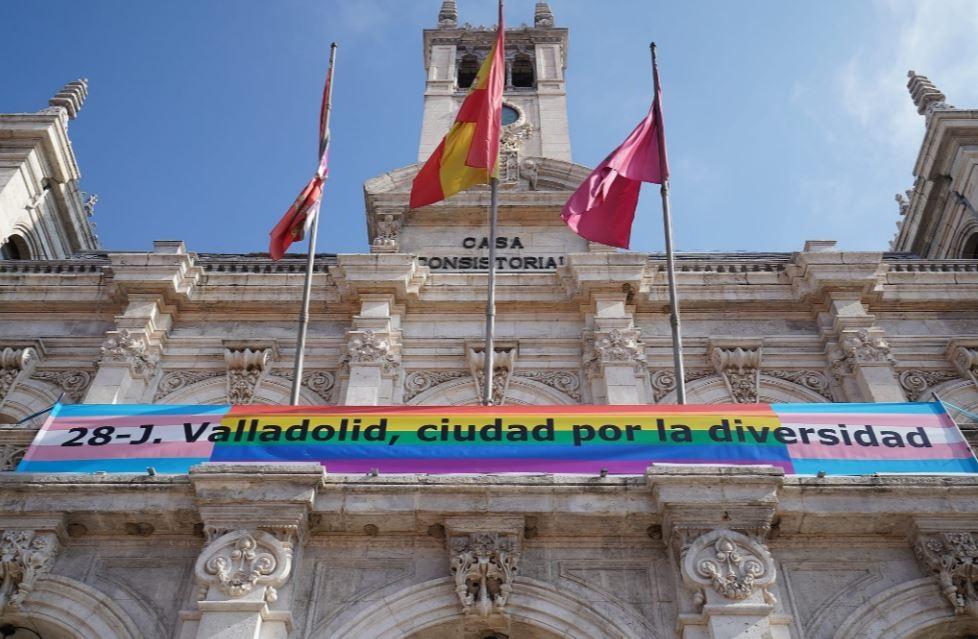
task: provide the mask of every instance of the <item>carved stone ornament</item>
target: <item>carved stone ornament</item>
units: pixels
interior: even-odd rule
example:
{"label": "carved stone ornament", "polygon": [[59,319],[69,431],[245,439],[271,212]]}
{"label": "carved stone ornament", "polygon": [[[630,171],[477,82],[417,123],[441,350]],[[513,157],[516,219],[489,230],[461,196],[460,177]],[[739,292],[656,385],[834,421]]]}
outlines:
{"label": "carved stone ornament", "polygon": [[183,389],[199,382],[222,376],[225,371],[215,370],[174,370],[165,373],[159,383],[154,398],[154,402],[158,401],[173,393]]}
{"label": "carved stone ornament", "polygon": [[914,402],[919,400],[932,387],[951,380],[959,378],[959,375],[954,371],[910,369],[900,372],[898,376],[899,383],[906,393],[908,400]]}
{"label": "carved stone ornament", "polygon": [[934,574],[940,585],[942,592],[953,607],[956,614],[967,614],[978,617],[978,544],[972,532],[947,532],[919,536],[914,546],[915,553],[923,565]]}
{"label": "carved stone ornament", "polygon": [[851,366],[871,364],[888,364],[894,362],[888,342],[882,332],[862,328],[855,331],[845,331],[840,336],[840,346],[846,358]]}
{"label": "carved stone ornament", "polygon": [[144,336],[130,333],[127,329],[122,329],[117,333],[107,338],[101,347],[101,362],[117,362],[127,364],[135,375],[142,376],[148,376],[154,372],[159,358],[158,354],[149,350]]}
{"label": "carved stone ornament", "polygon": [[412,371],[406,375],[404,383],[404,392],[403,401],[407,402],[424,392],[449,381],[466,378],[471,376],[471,372],[466,370],[424,370]]}
{"label": "carved stone ornament", "polygon": [[763,372],[764,375],[791,382],[817,393],[828,400],[833,402],[833,397],[829,377],[823,372],[816,370],[771,370],[765,369]]}
{"label": "carved stone ornament", "polygon": [[[335,376],[333,372],[328,370],[308,370],[303,373],[301,385],[316,394],[327,402],[333,402],[332,391],[335,386]],[[278,377],[292,381],[294,378],[294,371],[290,370],[277,370],[274,374]]]}
{"label": "carved stone ornament", "polygon": [[531,124],[525,122],[521,124],[514,124],[502,127],[500,142],[500,151],[519,153],[523,142],[529,138],[533,133],[535,129]]}
{"label": "carved stone ornament", "polygon": [[541,383],[565,394],[579,403],[582,398],[580,377],[576,372],[559,370],[520,370],[513,377],[528,379]]}
{"label": "carved stone ornament", "polygon": [[18,378],[22,375],[29,375],[38,359],[37,351],[31,347],[16,349],[7,347],[0,350],[0,403],[9,394]]}
{"label": "carved stone ornament", "polygon": [[402,226],[402,217],[389,214],[385,214],[378,217],[376,224],[376,235],[372,242],[373,246],[393,247],[397,246],[399,236]]}
{"label": "carved stone ornament", "polygon": [[227,399],[229,404],[250,404],[253,400],[270,356],[270,349],[256,349],[245,348],[241,349],[225,349],[225,359],[227,367]]}
{"label": "carved stone ornament", "polygon": [[969,378],[978,386],[978,349],[964,346],[960,346],[954,351],[953,360],[955,366],[965,378]]}
{"label": "carved stone ornament", "polygon": [[761,348],[728,348],[714,347],[711,352],[711,360],[718,374],[722,376],[727,385],[731,395],[737,403],[756,403],[758,399],[760,379]]}
{"label": "carved stone ornament", "polygon": [[531,191],[536,191],[538,187],[540,165],[538,160],[532,159],[527,159],[522,164],[521,175],[527,182],[527,188]]}
{"label": "carved stone ornament", "polygon": [[740,533],[725,529],[718,529],[702,535],[693,541],[683,552],[681,560],[682,577],[687,586],[699,591],[708,590],[705,597],[701,594],[696,598],[699,604],[714,598],[709,592],[715,593],[723,600],[741,601],[752,597],[758,591],[766,603],[774,603],[774,599],[767,589],[775,582],[776,572],[772,557],[764,545]]}
{"label": "carved stone ornament", "polygon": [[[650,377],[650,384],[652,388],[654,401],[658,402],[676,389],[676,379],[674,369],[661,369],[651,372]],[[684,381],[687,383],[715,375],[715,371],[704,369],[702,370],[686,370],[684,376]]]}
{"label": "carved stone ornament", "polygon": [[[493,405],[502,405],[505,401],[506,394],[512,374],[516,356],[516,346],[504,346],[496,345],[494,349],[493,359],[492,396]],[[477,389],[478,396],[481,400],[483,396],[485,361],[485,346],[469,346],[466,351],[466,360]]]}
{"label": "carved stone ornament", "polygon": [[291,571],[293,550],[291,543],[280,541],[268,532],[239,530],[217,536],[205,548],[198,559],[195,568],[196,579],[203,586],[215,586],[226,596],[233,599],[246,596],[257,588],[264,587],[263,600],[273,603],[277,598],[277,589],[288,580]]}
{"label": "carved stone ornament", "polygon": [[9,444],[0,445],[0,472],[5,472],[14,471],[22,460],[27,450],[27,445]]}
{"label": "carved stone ornament", "polygon": [[349,361],[360,363],[366,363],[381,364],[387,373],[392,373],[400,364],[397,354],[392,346],[390,339],[371,330],[368,329],[349,333],[348,356]]}
{"label": "carved stone ornament", "polygon": [[93,379],[92,372],[76,369],[66,369],[62,370],[38,370],[31,374],[31,379],[47,382],[59,388],[71,402],[77,403],[81,401]]}
{"label": "carved stone ornament", "polygon": [[464,613],[477,615],[484,619],[495,613],[504,613],[511,592],[520,556],[515,535],[502,533],[485,533],[481,532],[454,536],[448,540],[450,553],[451,573],[455,583],[455,588]]}
{"label": "carved stone ornament", "polygon": [[29,530],[7,530],[0,538],[0,611],[8,606],[19,607],[32,590],[36,579],[51,570],[60,547],[59,541],[55,533]]}
{"label": "carved stone ornament", "polygon": [[632,361],[636,363],[644,362],[645,358],[644,347],[640,341],[639,330],[634,329],[612,329],[606,333],[595,336],[593,347],[594,352],[601,362],[626,361]]}

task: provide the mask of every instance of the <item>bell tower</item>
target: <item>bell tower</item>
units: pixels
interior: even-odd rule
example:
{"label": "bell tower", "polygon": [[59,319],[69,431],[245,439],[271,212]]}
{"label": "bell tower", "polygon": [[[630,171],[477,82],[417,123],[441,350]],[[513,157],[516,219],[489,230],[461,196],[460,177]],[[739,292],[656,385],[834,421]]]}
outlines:
{"label": "bell tower", "polygon": [[[554,26],[554,15],[547,2],[537,2],[531,26],[508,27],[506,31],[506,80],[503,116],[503,144],[520,145],[524,155],[567,161],[571,159],[564,74],[567,54],[568,29]],[[476,73],[495,42],[495,26],[473,26],[467,23],[459,24],[455,0],[444,0],[438,14],[438,26],[424,30],[424,63],[427,76],[424,98],[424,108],[418,162],[425,162],[450,127]]]}

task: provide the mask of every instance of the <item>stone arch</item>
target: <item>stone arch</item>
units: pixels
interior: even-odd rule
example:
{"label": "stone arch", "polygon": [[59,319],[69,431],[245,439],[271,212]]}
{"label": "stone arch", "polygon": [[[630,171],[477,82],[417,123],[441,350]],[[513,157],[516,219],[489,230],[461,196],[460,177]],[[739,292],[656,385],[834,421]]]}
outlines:
{"label": "stone arch", "polygon": [[[764,403],[825,403],[830,401],[819,393],[800,384],[790,381],[762,374],[760,378],[760,384],[758,401]],[[736,403],[721,375],[715,374],[686,383],[687,403],[702,404]],[[676,392],[673,390],[662,398],[659,403],[676,403]]]}
{"label": "stone arch", "polygon": [[[607,595],[595,595],[592,601],[602,601],[601,612],[588,601],[566,592],[557,591],[550,584],[526,577],[517,577],[506,609],[512,621],[536,628],[543,632],[574,639],[657,639],[659,635],[649,622],[631,611],[608,600]],[[324,627],[312,629],[308,636],[317,639],[328,637],[356,637],[360,639],[403,639],[462,618],[461,607],[451,578],[441,578],[406,588],[379,601],[344,621],[337,619],[338,628]]]}
{"label": "stone arch", "polygon": [[[417,395],[407,402],[408,405],[475,405],[480,403],[477,386],[469,375],[461,378],[444,382]],[[539,382],[516,375],[511,378],[506,394],[505,405],[565,405],[579,403],[566,394]]]}
{"label": "stone arch", "polygon": [[0,259],[9,260],[27,260],[32,259],[33,253],[24,233],[16,232],[5,239],[0,246]]}
{"label": "stone arch", "polygon": [[834,639],[863,639],[867,637],[885,637],[889,639],[938,639],[944,637],[949,639],[978,631],[978,621],[970,617],[955,615],[950,605],[942,594],[936,580],[930,577],[903,583],[880,592],[850,614],[835,633]]}
{"label": "stone arch", "polygon": [[[62,389],[55,385],[47,382],[31,378],[18,379],[6,397],[0,399],[0,405],[4,414],[14,417],[18,421],[54,404],[62,394]],[[63,403],[71,403],[71,399],[66,397],[61,399]]]}
{"label": "stone arch", "polygon": [[949,243],[949,248],[948,257],[952,258],[969,259],[978,259],[978,222],[969,219],[964,221],[954,233]]}
{"label": "stone arch", "polygon": [[144,635],[133,620],[110,598],[103,593],[87,585],[72,579],[57,575],[45,575],[38,578],[20,609],[8,607],[2,618],[3,622],[35,629],[45,638],[60,639],[145,639]]}
{"label": "stone arch", "polygon": [[[189,404],[214,405],[227,403],[227,379],[225,373],[219,373],[213,377],[181,387],[155,401],[164,404]],[[291,384],[290,380],[269,375],[262,378],[254,397],[253,404],[285,405],[289,404]],[[323,405],[329,403],[326,399],[304,387],[300,391],[300,403],[308,405]]]}

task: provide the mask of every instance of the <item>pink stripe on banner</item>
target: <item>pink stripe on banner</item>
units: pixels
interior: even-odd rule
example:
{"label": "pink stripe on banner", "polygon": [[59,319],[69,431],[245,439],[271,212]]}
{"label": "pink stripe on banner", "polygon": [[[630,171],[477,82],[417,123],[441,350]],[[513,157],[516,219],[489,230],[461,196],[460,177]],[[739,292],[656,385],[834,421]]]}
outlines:
{"label": "pink stripe on banner", "polygon": [[783,425],[801,425],[836,424],[857,425],[871,425],[883,428],[891,426],[920,426],[940,428],[954,428],[954,423],[947,414],[908,414],[854,413],[786,413],[777,415]]}
{"label": "pink stripe on banner", "polygon": [[845,446],[841,445],[827,446],[816,444],[792,444],[788,445],[789,454],[793,460],[808,459],[868,459],[885,460],[904,459],[908,460],[919,459],[946,459],[950,458],[959,459],[968,458],[972,456],[971,450],[966,442],[961,442],[946,444],[934,444],[930,447],[922,448],[911,447],[895,448],[880,446],[875,447],[859,446]]}
{"label": "pink stripe on banner", "polygon": [[108,459],[161,458],[209,458],[213,447],[211,442],[182,443],[176,442],[134,445],[125,443],[78,447],[47,446],[30,449],[32,454],[24,457],[28,461],[47,461]]}
{"label": "pink stripe on banner", "polygon": [[189,422],[195,425],[199,425],[206,421],[212,424],[220,424],[223,415],[194,414],[178,415],[169,414],[163,415],[142,414],[140,415],[92,416],[84,417],[55,417],[52,423],[47,425],[46,430],[65,430],[78,427],[92,428],[100,426],[127,427],[138,427],[145,424],[152,424],[158,427],[166,425],[178,425],[182,427],[182,423]]}

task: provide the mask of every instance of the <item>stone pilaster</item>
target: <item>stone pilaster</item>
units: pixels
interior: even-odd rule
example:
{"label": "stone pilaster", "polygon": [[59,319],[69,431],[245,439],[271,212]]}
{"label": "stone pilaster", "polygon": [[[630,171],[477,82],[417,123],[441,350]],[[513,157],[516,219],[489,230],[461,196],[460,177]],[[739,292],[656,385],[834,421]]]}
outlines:
{"label": "stone pilaster", "polygon": [[308,518],[317,490],[323,483],[324,469],[318,464],[203,464],[192,469],[190,474],[207,541],[195,565],[194,577],[198,586],[196,610],[183,611],[180,639],[286,639],[293,627],[292,606],[294,580],[308,526]]}
{"label": "stone pilaster", "polygon": [[586,367],[596,397],[603,397],[608,404],[637,404],[647,402],[644,378],[646,373],[644,346],[641,341],[639,329],[634,326],[632,312],[626,305],[625,294],[603,294],[595,293],[592,329],[585,337]]}
{"label": "stone pilaster", "polygon": [[900,402],[907,401],[894,368],[895,362],[883,329],[875,325],[875,316],[867,313],[861,301],[853,296],[836,296],[829,305],[832,318],[831,338],[827,343],[826,351],[833,374],[843,387],[849,401],[882,402]]}
{"label": "stone pilaster", "polygon": [[393,402],[395,383],[400,371],[400,343],[401,339],[400,318],[403,309],[396,306],[392,295],[376,294],[360,295],[361,312],[353,318],[352,330],[347,333],[347,351],[345,358],[348,368],[348,379],[344,404],[351,405],[372,405],[389,404]]}
{"label": "stone pilaster", "polygon": [[678,628],[682,639],[709,639],[732,637],[740,639],[789,639],[791,618],[777,612],[772,589],[777,577],[776,566],[766,545],[771,529],[783,476],[783,470],[768,466],[718,467],[689,466],[651,467],[646,475],[662,518],[663,531],[676,573],[679,611]]}

